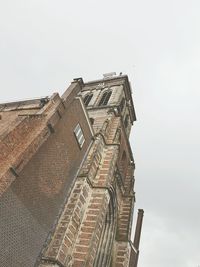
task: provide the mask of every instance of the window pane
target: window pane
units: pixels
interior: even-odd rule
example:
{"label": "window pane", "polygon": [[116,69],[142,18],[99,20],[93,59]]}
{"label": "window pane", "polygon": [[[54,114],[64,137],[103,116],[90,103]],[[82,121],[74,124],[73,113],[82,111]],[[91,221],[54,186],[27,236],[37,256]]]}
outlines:
{"label": "window pane", "polygon": [[80,125],[78,123],[74,130],[75,135],[77,140],[80,147],[82,147],[85,141],[85,139]]}
{"label": "window pane", "polygon": [[108,105],[107,104],[111,96],[112,92],[113,91],[107,91],[105,92],[104,92],[102,97],[99,103],[99,107],[100,106]]}

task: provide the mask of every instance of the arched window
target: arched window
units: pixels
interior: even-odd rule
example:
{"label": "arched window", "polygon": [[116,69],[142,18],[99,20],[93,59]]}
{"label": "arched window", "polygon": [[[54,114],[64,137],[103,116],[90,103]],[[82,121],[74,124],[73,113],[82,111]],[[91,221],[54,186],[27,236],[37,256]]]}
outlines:
{"label": "arched window", "polygon": [[122,112],[124,108],[125,102],[125,101],[124,97],[123,97],[120,103],[120,111]]}
{"label": "arched window", "polygon": [[111,96],[112,92],[113,91],[107,91],[105,92],[104,92],[101,99],[99,103],[99,106],[103,106],[107,105],[108,102]]}
{"label": "arched window", "polygon": [[129,115],[126,115],[124,122],[125,129],[126,128],[127,128],[129,120]]}
{"label": "arched window", "polygon": [[92,92],[91,94],[88,94],[85,96],[83,101],[84,101],[85,106],[89,106],[88,105],[91,100],[93,96]]}

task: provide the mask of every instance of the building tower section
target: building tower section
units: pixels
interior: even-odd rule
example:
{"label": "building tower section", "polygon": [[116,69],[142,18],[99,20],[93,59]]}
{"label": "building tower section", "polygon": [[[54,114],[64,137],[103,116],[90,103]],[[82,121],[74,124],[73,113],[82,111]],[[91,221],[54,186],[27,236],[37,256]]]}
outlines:
{"label": "building tower section", "polygon": [[[79,171],[75,182],[64,209],[53,234],[42,255],[41,267],[47,266],[55,266],[55,262],[61,264],[60,266],[93,267],[126,267],[137,266],[138,251],[131,242],[131,236],[132,222],[135,198],[134,189],[134,173],[135,165],[129,141],[130,130],[136,118],[131,93],[131,88],[127,76],[115,76],[100,80],[84,83],[81,78],[74,79],[73,84],[77,84],[80,88],[77,97],[81,97],[88,114],[91,125],[93,129],[93,141],[89,149],[82,166]],[[75,130],[75,134],[82,150],[84,134],[80,123]]]}
{"label": "building tower section", "polygon": [[104,80],[91,82],[85,84],[80,93],[87,109],[95,134],[95,140],[94,145],[90,152],[91,156],[86,163],[89,168],[88,176],[93,186],[105,191],[109,192],[109,202],[107,207],[105,220],[99,243],[94,266],[129,266],[130,252],[130,245],[133,211],[135,199],[134,192],[134,169],[135,167],[130,145],[129,140],[130,131],[133,124],[136,119],[135,112],[131,95],[131,88],[127,76],[116,76],[112,77],[108,77]]}

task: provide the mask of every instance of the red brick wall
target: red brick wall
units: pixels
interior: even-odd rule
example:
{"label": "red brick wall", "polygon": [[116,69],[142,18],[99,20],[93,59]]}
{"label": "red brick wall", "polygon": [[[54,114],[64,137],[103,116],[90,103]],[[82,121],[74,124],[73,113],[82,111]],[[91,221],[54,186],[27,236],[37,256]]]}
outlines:
{"label": "red brick wall", "polygon": [[[20,142],[20,150],[16,148],[16,154],[13,153],[13,168],[17,175],[13,175],[12,185],[5,187],[1,198],[0,205],[1,216],[5,219],[0,223],[1,231],[7,232],[11,226],[10,232],[13,238],[9,245],[8,255],[0,249],[0,265],[4,267],[10,266],[14,266],[13,259],[16,259],[19,264],[15,266],[26,266],[27,256],[29,259],[29,266],[33,265],[40,251],[45,243],[49,231],[53,229],[58,216],[63,209],[63,205],[73,183],[79,168],[92,141],[92,135],[86,118],[79,99],[74,99],[69,105],[64,107],[62,102],[54,107],[54,103],[48,111],[47,115],[43,117],[39,116],[32,120],[30,118],[23,120],[27,123],[27,128],[21,130],[23,134],[21,135],[19,128],[15,128],[10,134],[13,134],[10,144],[18,146]],[[73,131],[78,122],[81,125],[85,139],[85,142],[81,150],[78,144]],[[23,231],[23,238],[27,243],[22,243],[20,229]],[[12,238],[8,235],[5,235],[5,243],[7,238]],[[14,219],[6,224],[10,217]],[[19,234],[14,236],[14,231]],[[10,159],[8,166],[12,162]],[[4,185],[1,180],[0,185]],[[30,219],[30,224],[26,222]],[[5,208],[8,207],[9,213]],[[9,155],[11,151],[7,150]],[[35,234],[30,231],[36,231]],[[48,124],[52,127],[49,129]],[[22,161],[23,163],[17,164]],[[31,251],[30,243],[32,247]]]}

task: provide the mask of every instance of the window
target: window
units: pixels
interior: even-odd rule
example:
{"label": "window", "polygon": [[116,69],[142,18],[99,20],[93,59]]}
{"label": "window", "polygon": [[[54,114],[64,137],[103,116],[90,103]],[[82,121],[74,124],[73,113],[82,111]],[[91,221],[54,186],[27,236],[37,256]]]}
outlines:
{"label": "window", "polygon": [[113,91],[107,91],[105,92],[104,92],[101,99],[99,103],[99,107],[100,106],[108,105],[107,104],[111,96],[112,92]]}
{"label": "window", "polygon": [[129,116],[127,115],[126,115],[124,123],[125,127],[126,128],[127,128],[129,120]]}
{"label": "window", "polygon": [[85,140],[81,127],[78,123],[74,130],[74,133],[76,137],[78,143],[80,147],[81,149],[83,145],[85,141]]}
{"label": "window", "polygon": [[94,118],[90,118],[90,122],[92,126],[94,123]]}
{"label": "window", "polygon": [[84,101],[83,99],[85,106],[88,106],[93,96],[93,94],[88,94],[84,97]]}
{"label": "window", "polygon": [[123,97],[120,103],[120,111],[122,112],[124,108],[125,103],[125,99]]}

